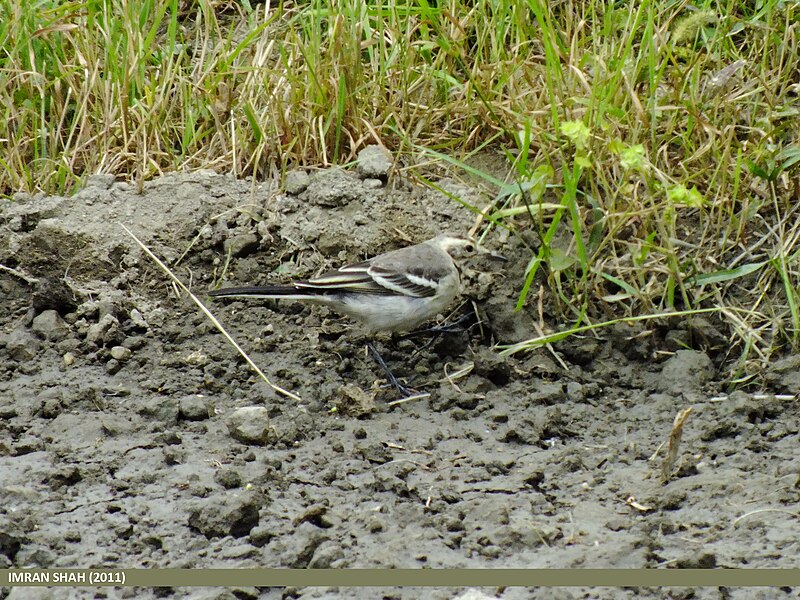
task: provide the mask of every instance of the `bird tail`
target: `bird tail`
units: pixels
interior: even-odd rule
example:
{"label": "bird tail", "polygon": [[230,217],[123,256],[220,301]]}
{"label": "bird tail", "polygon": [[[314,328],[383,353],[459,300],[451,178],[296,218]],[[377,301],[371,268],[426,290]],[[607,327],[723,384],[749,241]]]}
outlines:
{"label": "bird tail", "polygon": [[258,286],[225,288],[208,292],[209,296],[216,298],[227,298],[240,297],[251,298],[284,299],[305,300],[320,296],[322,291],[316,291],[313,289],[299,288],[292,285],[285,285],[283,286]]}

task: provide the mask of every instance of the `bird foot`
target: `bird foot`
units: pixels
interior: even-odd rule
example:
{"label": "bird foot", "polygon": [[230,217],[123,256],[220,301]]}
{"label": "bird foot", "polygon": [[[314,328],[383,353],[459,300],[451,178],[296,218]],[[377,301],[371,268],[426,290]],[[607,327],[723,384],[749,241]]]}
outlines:
{"label": "bird foot", "polygon": [[415,395],[414,390],[404,385],[398,380],[372,342],[367,342],[367,347],[371,355],[385,375],[390,385],[395,388],[402,397],[406,398]]}

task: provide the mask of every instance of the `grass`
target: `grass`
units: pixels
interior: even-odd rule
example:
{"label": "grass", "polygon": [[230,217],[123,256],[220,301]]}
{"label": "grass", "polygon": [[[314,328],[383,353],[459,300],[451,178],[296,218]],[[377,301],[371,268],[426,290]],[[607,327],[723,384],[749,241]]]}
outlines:
{"label": "grass", "polygon": [[[800,309],[798,305],[798,169],[800,165],[799,5],[781,0],[616,3],[598,0],[530,1],[307,2],[272,5],[229,1],[35,0],[23,3],[0,0],[0,143],[0,193],[69,193],[89,174],[103,170],[140,183],[164,171],[207,168],[240,176],[269,177],[292,166],[346,163],[367,143],[382,142],[399,157],[421,181],[432,181],[430,163],[482,178],[494,199],[486,215],[494,226],[533,231],[537,239],[517,302],[521,309],[534,285],[544,283],[553,291],[553,316],[573,330],[637,316],[713,309],[727,328],[732,382],[746,382],[779,351],[800,346]],[[488,149],[505,151],[512,167],[505,178],[466,166],[470,154]]]}

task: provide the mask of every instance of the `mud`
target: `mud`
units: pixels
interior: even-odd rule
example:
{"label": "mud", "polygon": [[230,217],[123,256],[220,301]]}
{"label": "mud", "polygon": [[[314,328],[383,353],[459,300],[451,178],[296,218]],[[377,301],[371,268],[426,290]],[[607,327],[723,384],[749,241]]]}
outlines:
{"label": "mud", "polygon": [[[0,210],[0,347],[0,567],[376,567],[797,568],[800,551],[800,406],[784,395],[796,393],[798,357],[788,357],[774,367],[763,396],[741,391],[726,394],[717,357],[696,330],[719,334],[710,323],[663,322],[636,329],[624,326],[500,360],[492,344],[520,341],[558,327],[549,310],[548,289],[537,290],[521,313],[513,308],[530,254],[516,237],[492,233],[486,243],[510,259],[502,264],[483,256],[464,265],[465,295],[450,320],[473,313],[465,330],[445,335],[379,341],[396,374],[431,396],[398,404],[364,349],[365,337],[326,309],[255,301],[208,304],[270,380],[302,398],[300,402],[277,393],[257,377],[198,309],[176,289],[120,226],[126,225],[202,298],[212,286],[286,281],[450,231],[464,234],[475,218],[446,196],[413,186],[399,177],[381,178],[380,156],[372,156],[357,169],[290,174],[284,185],[235,180],[209,172],[169,175],[145,184],[143,190],[97,175],[74,197],[18,197]],[[429,590],[302,589],[42,590],[15,588],[0,591],[7,598],[127,597],[226,598],[453,598],[462,595],[504,598],[799,598],[796,590],[651,589]],[[662,467],[674,418],[691,406],[674,466],[665,482]],[[454,181],[442,181],[443,188],[481,206],[480,193]]]}

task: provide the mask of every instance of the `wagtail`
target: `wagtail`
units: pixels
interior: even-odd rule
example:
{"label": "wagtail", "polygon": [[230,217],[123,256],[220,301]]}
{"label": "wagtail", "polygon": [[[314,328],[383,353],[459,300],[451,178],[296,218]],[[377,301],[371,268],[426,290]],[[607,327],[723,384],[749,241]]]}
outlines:
{"label": "wagtail", "polygon": [[[323,305],[361,322],[369,333],[408,331],[439,314],[448,307],[460,291],[460,276],[452,256],[467,256],[479,249],[475,241],[469,238],[442,234],[420,244],[395,250],[364,261],[346,265],[313,278],[282,285],[226,288],[208,292],[213,298],[260,298],[298,300]],[[394,386],[405,395],[409,394],[408,390],[398,382],[372,344],[368,344],[369,349]]]}
{"label": "wagtail", "polygon": [[442,234],[425,242],[386,253],[365,261],[346,265],[317,277],[285,285],[226,288],[209,292],[210,296],[217,298],[241,297],[298,300],[327,306],[362,323],[370,333],[407,331],[439,314],[449,306],[460,290],[460,277],[452,256],[473,254],[477,247],[476,242],[468,238]]}

